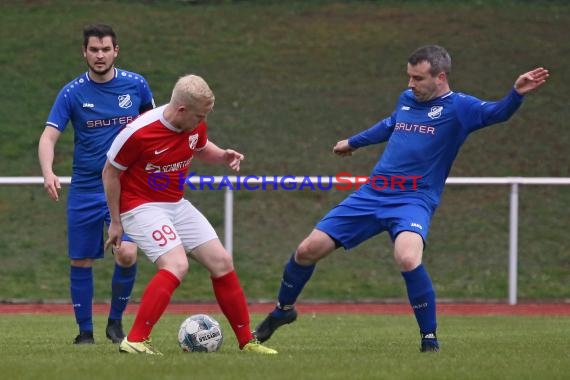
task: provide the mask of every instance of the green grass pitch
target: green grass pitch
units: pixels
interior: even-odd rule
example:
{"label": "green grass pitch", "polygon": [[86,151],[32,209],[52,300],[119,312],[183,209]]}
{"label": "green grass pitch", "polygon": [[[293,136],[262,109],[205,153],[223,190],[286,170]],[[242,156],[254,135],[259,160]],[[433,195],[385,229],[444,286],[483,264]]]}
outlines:
{"label": "green grass pitch", "polygon": [[[439,321],[440,353],[419,354],[417,328],[413,316],[357,315],[302,315],[295,324],[284,327],[266,344],[280,351],[278,356],[261,356],[239,352],[235,338],[223,316],[212,314],[222,323],[225,339],[221,351],[209,354],[184,353],[178,348],[176,336],[179,325],[186,316],[168,314],[156,325],[152,336],[154,344],[164,353],[163,357],[136,356],[119,354],[117,345],[111,344],[104,336],[105,317],[96,316],[95,346],[75,346],[70,343],[76,333],[72,315],[5,315],[0,318],[0,376],[4,379],[116,379],[120,380],[189,379],[476,379],[566,379],[570,370],[568,335],[570,328],[570,317],[462,317],[442,316]],[[252,315],[252,326],[260,321],[263,315]],[[127,328],[133,322],[130,314],[125,321]]]}

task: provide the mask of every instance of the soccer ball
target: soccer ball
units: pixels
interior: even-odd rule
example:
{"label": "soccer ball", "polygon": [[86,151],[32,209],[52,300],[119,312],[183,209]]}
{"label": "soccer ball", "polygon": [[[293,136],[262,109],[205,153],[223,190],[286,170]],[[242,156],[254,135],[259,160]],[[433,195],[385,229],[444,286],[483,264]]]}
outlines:
{"label": "soccer ball", "polygon": [[221,328],[219,324],[215,319],[208,315],[202,314],[197,314],[189,317],[183,321],[179,329],[178,336],[178,342],[183,351],[188,352],[216,352],[221,348],[223,341],[223,336]]}

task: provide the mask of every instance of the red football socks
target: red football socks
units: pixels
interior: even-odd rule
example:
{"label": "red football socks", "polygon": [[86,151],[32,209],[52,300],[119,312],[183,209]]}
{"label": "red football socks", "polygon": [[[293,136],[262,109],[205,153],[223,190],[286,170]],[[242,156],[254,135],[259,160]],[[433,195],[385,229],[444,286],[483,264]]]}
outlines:
{"label": "red football socks", "polygon": [[238,279],[236,272],[234,271],[217,278],[211,278],[215,295],[218,303],[222,311],[228,320],[238,340],[240,349],[248,343],[253,337],[250,326],[249,312],[245,296]]}
{"label": "red football socks", "polygon": [[127,337],[128,341],[135,342],[141,342],[149,338],[152,329],[163,313],[168,305],[172,295],[175,290],[180,284],[180,280],[173,274],[167,270],[162,269],[158,271],[148,284],[142,296],[140,305],[133,325]]}

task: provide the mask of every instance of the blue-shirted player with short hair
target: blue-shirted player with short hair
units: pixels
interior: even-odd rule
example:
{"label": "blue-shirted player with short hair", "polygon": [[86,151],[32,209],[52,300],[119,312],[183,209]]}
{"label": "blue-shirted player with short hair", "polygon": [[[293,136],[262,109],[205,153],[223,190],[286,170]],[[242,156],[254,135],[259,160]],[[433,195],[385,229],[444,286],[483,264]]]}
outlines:
{"label": "blue-shirted player with short hair", "polygon": [[[55,145],[69,122],[74,126],[74,149],[72,177],[67,206],[68,232],[68,253],[71,261],[70,276],[70,290],[76,320],[80,332],[74,340],[75,344],[93,344],[92,300],[94,291],[92,267],[95,259],[104,257],[103,238],[104,225],[110,223],[110,217],[106,202],[102,181],[102,170],[106,160],[106,154],[112,142],[122,128],[144,111],[154,108],[153,95],[145,78],[138,74],[115,68],[115,63],[119,50],[116,34],[110,26],[100,24],[87,26],[84,30],[83,52],[89,71],[74,79],[62,88],[57,97],[46,122],[46,127],[39,141],[38,154],[47,193],[55,201],[59,200],[60,181],[53,171]],[[122,316],[129,300],[136,276],[137,246],[126,235],[122,238],[126,240],[114,254],[116,264],[112,280],[112,297],[106,335],[113,343],[120,343],[124,336],[122,325]]]}
{"label": "blue-shirted player with short hair", "polygon": [[[514,86],[504,98],[495,102],[483,101],[471,96],[451,91],[447,80],[451,70],[451,58],[445,49],[435,44],[418,48],[408,59],[409,88],[400,95],[396,108],[392,114],[366,130],[336,144],[333,150],[337,155],[350,156],[356,149],[387,141],[387,146],[369,178],[378,179],[362,186],[329,212],[316,226],[309,236],[303,240],[285,267],[275,309],[256,327],[255,336],[263,343],[281,326],[296,321],[297,315],[294,305],[303,288],[310,278],[317,262],[341,246],[350,249],[384,231],[388,232],[394,244],[394,255],[406,285],[408,297],[420,329],[420,352],[439,352],[439,345],[436,334],[436,297],[431,280],[421,261],[431,219],[439,203],[445,182],[458,151],[470,133],[487,126],[505,121],[520,107],[524,95],[541,86],[548,78],[548,70],[537,68],[521,75],[516,79]],[[395,183],[385,186],[390,179],[398,179]]]}

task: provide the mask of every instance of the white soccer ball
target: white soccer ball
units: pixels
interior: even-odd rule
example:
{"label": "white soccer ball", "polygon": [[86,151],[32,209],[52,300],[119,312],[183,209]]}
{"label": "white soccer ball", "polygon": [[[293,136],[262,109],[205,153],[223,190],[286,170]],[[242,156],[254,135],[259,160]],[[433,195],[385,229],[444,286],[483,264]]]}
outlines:
{"label": "white soccer ball", "polygon": [[188,352],[215,352],[219,350],[223,342],[223,335],[220,325],[215,319],[208,315],[202,314],[197,314],[191,316],[184,320],[179,329],[178,338],[179,344],[183,351]]}

